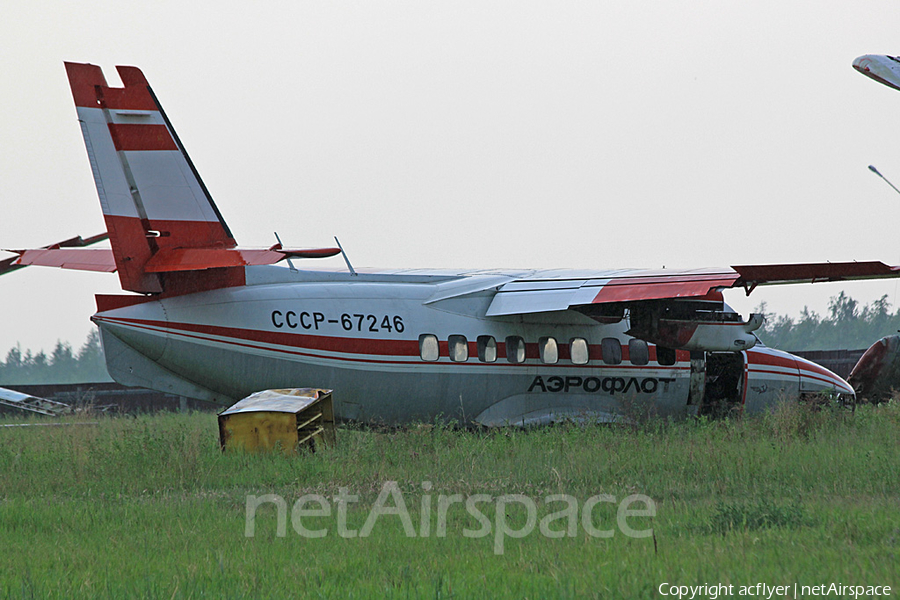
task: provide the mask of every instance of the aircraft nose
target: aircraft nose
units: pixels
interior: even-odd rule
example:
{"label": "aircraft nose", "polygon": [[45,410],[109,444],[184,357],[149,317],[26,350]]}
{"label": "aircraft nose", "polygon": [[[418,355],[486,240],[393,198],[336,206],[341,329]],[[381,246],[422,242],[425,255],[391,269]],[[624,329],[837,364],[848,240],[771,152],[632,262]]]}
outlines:
{"label": "aircraft nose", "polygon": [[813,393],[820,392],[831,392],[846,395],[854,395],[855,393],[852,387],[849,383],[839,376],[831,371],[817,364],[803,358],[794,356],[800,375],[800,388],[801,392]]}
{"label": "aircraft nose", "polygon": [[854,59],[852,64],[853,68],[861,72],[866,73],[870,71],[870,67],[872,60],[870,55],[864,55]]}

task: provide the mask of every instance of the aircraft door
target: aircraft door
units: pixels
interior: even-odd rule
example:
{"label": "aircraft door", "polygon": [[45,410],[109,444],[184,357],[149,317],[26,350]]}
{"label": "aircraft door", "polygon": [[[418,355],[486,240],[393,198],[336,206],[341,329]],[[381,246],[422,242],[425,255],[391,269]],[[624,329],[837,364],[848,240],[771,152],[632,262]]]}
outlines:
{"label": "aircraft door", "polygon": [[744,352],[711,352],[706,354],[706,372],[704,400],[699,410],[700,415],[719,416],[727,416],[731,411],[742,408],[743,379],[745,358]]}
{"label": "aircraft door", "polygon": [[692,351],[690,357],[690,379],[689,394],[687,403],[688,409],[688,414],[696,416],[701,405],[702,405],[705,392],[706,372],[706,359],[705,352],[701,351]]}
{"label": "aircraft door", "polygon": [[691,390],[688,402],[689,414],[716,416],[726,416],[733,410],[742,408],[745,356],[745,352],[691,352]]}

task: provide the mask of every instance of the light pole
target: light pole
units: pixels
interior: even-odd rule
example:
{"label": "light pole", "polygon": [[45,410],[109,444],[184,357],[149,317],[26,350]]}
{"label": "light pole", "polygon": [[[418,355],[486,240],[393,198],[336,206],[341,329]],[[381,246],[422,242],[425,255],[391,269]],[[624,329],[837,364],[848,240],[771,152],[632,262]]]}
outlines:
{"label": "light pole", "polygon": [[885,177],[879,172],[875,166],[869,164],[868,169],[874,173],[879,177],[885,181],[889,186],[897,192],[900,193],[900,189],[895,186]]}

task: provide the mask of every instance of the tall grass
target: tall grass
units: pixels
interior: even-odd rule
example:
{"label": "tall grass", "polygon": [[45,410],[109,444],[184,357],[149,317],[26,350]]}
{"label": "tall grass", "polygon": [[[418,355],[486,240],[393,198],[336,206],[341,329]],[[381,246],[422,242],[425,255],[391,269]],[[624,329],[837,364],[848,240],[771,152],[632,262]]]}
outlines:
{"label": "tall grass", "polygon": [[[897,586],[900,532],[900,405],[896,402],[849,411],[787,405],[759,418],[673,422],[652,420],[637,428],[565,425],[531,430],[470,431],[429,423],[391,432],[342,427],[337,447],[300,455],[221,453],[213,414],[91,417],[97,426],[0,428],[0,596],[15,597],[252,597],[277,595],[434,597],[651,596],[660,583],[795,581],[808,584],[824,579]],[[246,496],[278,493],[289,505],[306,493],[333,498],[342,487],[361,498],[348,512],[349,525],[359,529],[386,481],[397,481],[418,529],[418,510],[427,495],[522,494],[534,499],[543,515],[554,509],[543,501],[551,494],[570,494],[582,502],[591,496],[645,494],[657,503],[653,539],[593,538],[584,533],[556,540],[534,533],[522,539],[507,539],[505,554],[495,555],[490,539],[469,539],[460,532],[473,524],[464,511],[450,513],[447,537],[406,537],[397,517],[382,517],[370,537],[345,539],[333,534],[334,517],[312,520],[333,532],[321,539],[275,535],[276,514],[269,505],[259,510],[256,537],[244,537]],[[615,506],[598,507],[597,518],[615,522]]]}

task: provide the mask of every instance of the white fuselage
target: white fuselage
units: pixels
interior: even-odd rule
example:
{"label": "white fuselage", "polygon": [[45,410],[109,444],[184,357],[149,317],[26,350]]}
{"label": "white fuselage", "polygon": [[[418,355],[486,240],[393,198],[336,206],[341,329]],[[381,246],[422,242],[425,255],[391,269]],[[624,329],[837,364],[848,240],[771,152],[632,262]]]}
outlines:
{"label": "white fuselage", "polygon": [[622,420],[648,415],[682,417],[714,404],[752,411],[807,393],[826,391],[853,394],[846,382],[825,369],[789,354],[759,346],[740,353],[667,352],[628,335],[628,318],[605,324],[572,310],[499,317],[485,317],[499,286],[526,272],[436,273],[405,272],[355,275],[332,272],[293,271],[279,267],[247,267],[247,285],[142,302],[129,306],[100,312],[93,318],[101,328],[110,374],[119,382],[228,403],[265,388],[314,387],[334,389],[335,415],[344,419],[391,424],[442,419],[487,425],[546,423],[563,419]]}

